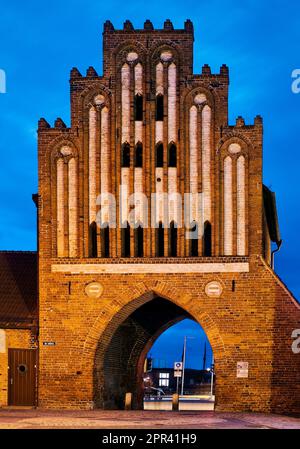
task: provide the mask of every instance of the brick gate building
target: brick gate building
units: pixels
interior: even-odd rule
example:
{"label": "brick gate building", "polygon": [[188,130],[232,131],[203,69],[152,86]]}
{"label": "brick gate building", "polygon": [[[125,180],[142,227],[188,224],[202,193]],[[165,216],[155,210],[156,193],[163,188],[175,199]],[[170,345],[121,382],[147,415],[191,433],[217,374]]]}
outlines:
{"label": "brick gate building", "polygon": [[[42,407],[77,408],[122,408],[126,391],[133,393],[135,407],[141,407],[143,367],[146,354],[157,337],[171,325],[186,317],[196,320],[205,330],[214,351],[216,377],[216,409],[232,411],[300,411],[300,355],[292,351],[292,331],[300,327],[300,306],[271,268],[271,241],[280,244],[274,197],[262,184],[262,119],[258,115],[250,126],[239,116],[235,125],[228,125],[228,67],[222,64],[219,73],[213,74],[209,66],[204,65],[201,74],[193,74],[193,24],[187,19],[183,29],[175,29],[168,19],[158,31],[147,19],[142,30],[135,30],[128,20],[122,30],[116,30],[108,20],[103,26],[103,75],[99,76],[91,66],[84,77],[75,67],[71,72],[71,125],[69,129],[59,117],[52,129],[45,119],[39,120],[38,137],[39,180],[38,206],[39,236],[39,354],[38,405]],[[190,202],[188,219],[185,212],[186,201]],[[186,192],[192,194],[190,201],[184,196]],[[150,200],[156,192],[156,201]]]}

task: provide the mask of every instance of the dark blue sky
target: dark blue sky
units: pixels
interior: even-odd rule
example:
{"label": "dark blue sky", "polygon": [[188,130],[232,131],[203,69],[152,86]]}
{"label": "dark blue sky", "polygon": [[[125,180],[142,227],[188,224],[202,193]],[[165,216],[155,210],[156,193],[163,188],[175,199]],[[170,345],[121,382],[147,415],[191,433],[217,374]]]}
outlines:
{"label": "dark blue sky", "polygon": [[125,19],[130,19],[136,27],[142,27],[145,19],[151,19],[155,27],[161,27],[165,18],[171,18],[175,27],[182,27],[185,19],[189,18],[193,21],[195,30],[194,71],[199,73],[203,64],[208,63],[216,73],[223,62],[230,67],[230,87],[229,106],[230,122],[234,124],[235,116],[243,115],[249,124],[257,113],[264,117],[264,183],[276,192],[283,247],[276,259],[277,271],[296,296],[300,298],[300,286],[298,266],[300,247],[298,232],[300,213],[299,203],[300,131],[300,95],[291,93],[292,70],[300,67],[300,2],[295,0],[288,2],[279,1],[265,2],[258,0],[231,1],[221,0],[150,1],[152,2],[122,1],[57,0],[45,2],[36,0],[3,2],[0,8],[0,69],[5,70],[7,78],[7,94],[0,94],[0,152],[1,156],[0,173],[0,249],[36,249],[35,212],[30,194],[37,191],[36,129],[38,120],[42,115],[52,124],[58,115],[69,125],[69,70],[76,65],[83,74],[91,64],[102,74],[102,23],[109,18],[116,27],[121,27]]}
{"label": "dark blue sky", "polygon": [[182,361],[184,337],[187,336],[186,353],[186,362],[185,366],[188,368],[203,368],[203,357],[205,345],[206,343],[206,359],[205,368],[210,367],[212,362],[212,349],[204,331],[198,323],[189,319],[185,319],[167,330],[158,338],[152,347],[148,355],[153,359],[153,366],[158,368],[173,367],[175,361]]}

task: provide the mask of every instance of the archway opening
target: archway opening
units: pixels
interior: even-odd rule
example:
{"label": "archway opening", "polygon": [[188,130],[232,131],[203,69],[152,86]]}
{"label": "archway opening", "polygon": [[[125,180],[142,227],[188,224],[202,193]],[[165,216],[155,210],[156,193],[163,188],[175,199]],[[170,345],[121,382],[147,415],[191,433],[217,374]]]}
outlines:
{"label": "archway opening", "polygon": [[132,313],[122,311],[118,313],[117,323],[112,323],[99,341],[95,355],[94,372],[94,403],[96,408],[109,409],[124,409],[125,397],[126,393],[132,393],[132,408],[137,409],[143,409],[145,394],[145,376],[147,376],[147,357],[155,341],[170,327],[186,319],[195,320],[188,312],[173,302],[158,296],[140,302],[135,309],[130,305]]}
{"label": "archway opening", "polygon": [[214,410],[215,384],[214,364],[213,353],[210,343],[202,327],[194,319],[186,318],[179,322],[175,323],[161,334],[154,343],[147,355],[144,372],[144,410],[172,410],[172,395],[179,394],[179,410]]}

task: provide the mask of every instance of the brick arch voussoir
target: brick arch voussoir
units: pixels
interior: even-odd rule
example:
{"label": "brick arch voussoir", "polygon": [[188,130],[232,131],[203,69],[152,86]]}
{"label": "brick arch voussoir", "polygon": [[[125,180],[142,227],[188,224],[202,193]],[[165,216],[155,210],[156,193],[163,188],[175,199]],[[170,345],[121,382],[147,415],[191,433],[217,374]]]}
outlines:
{"label": "brick arch voussoir", "polygon": [[206,105],[210,106],[212,110],[214,110],[216,102],[216,98],[218,98],[218,96],[216,92],[208,89],[205,87],[201,86],[197,86],[193,85],[195,86],[188,87],[185,89],[184,98],[184,104],[188,107],[190,107],[195,104],[193,102],[194,97],[198,94],[203,94],[207,97],[207,101],[203,103],[203,107]]}
{"label": "brick arch voussoir", "polygon": [[178,323],[188,317],[184,314],[179,316],[178,316],[168,322],[155,333],[150,338],[146,343],[147,344],[143,347],[138,355],[137,359],[138,359],[139,368],[142,368],[142,365],[145,358],[148,353],[155,342],[165,331],[174,325]]}
{"label": "brick arch voussoir", "polygon": [[109,109],[111,105],[111,90],[101,83],[97,82],[96,84],[91,87],[91,86],[88,87],[82,91],[79,98],[83,101],[83,106],[85,110],[93,105],[93,100],[95,96],[99,94],[104,96],[105,100],[105,104]]}
{"label": "brick arch voussoir", "polygon": [[144,285],[137,284],[134,288],[132,288],[123,294],[121,303],[116,301],[116,305],[113,309],[109,303],[104,307],[95,321],[88,334],[83,347],[81,359],[81,369],[91,369],[93,364],[94,358],[100,339],[104,344],[101,352],[104,353],[114,333],[122,322],[138,308],[155,297],[154,296],[153,292],[145,289]]}
{"label": "brick arch voussoir", "polygon": [[221,139],[218,145],[217,153],[220,154],[224,153],[227,149],[230,144],[235,143],[240,144],[242,149],[242,153],[246,154],[247,152],[252,150],[253,148],[252,142],[246,137],[242,134],[237,132],[231,132]]}
{"label": "brick arch voussoir", "polygon": [[174,57],[175,55],[174,61],[178,62],[179,61],[180,63],[180,53],[181,55],[180,47],[173,42],[173,41],[166,39],[159,42],[160,43],[155,43],[151,46],[150,46],[148,54],[149,54],[150,60],[158,60],[159,58],[160,52],[166,49],[170,49],[174,51],[175,53]]}
{"label": "brick arch voussoir", "polygon": [[[54,139],[48,144],[47,151],[49,155],[50,159],[50,164],[52,165],[55,163],[57,159],[62,157],[65,159],[69,159],[73,157],[76,159],[79,157],[79,147],[77,144],[76,139],[71,136],[58,136]],[[71,152],[71,154],[66,157],[63,157],[60,153],[60,149],[64,146],[66,146],[70,148]]]}
{"label": "brick arch voussoir", "polygon": [[227,359],[227,351],[220,331],[214,319],[207,311],[203,309],[203,305],[187,291],[184,293],[178,291],[178,288],[172,286],[168,283],[160,282],[153,290],[156,295],[160,296],[176,304],[189,314],[202,327],[208,338],[212,347],[216,359],[224,361]]}
{"label": "brick arch voussoir", "polygon": [[[96,353],[97,351],[97,357],[102,358],[110,342],[112,337],[122,322],[141,306],[158,296],[163,298],[177,305],[190,315],[195,321],[199,323],[205,332],[211,344],[216,360],[225,361],[227,357],[226,350],[221,334],[217,325],[212,317],[198,305],[198,306],[193,305],[190,294],[179,294],[177,289],[164,282],[157,282],[154,288],[148,289],[144,284],[138,285],[132,290],[130,295],[125,294],[123,299],[128,299],[124,306],[124,301],[120,303],[118,308],[112,309],[109,304],[103,309],[91,328],[84,344],[81,357],[81,370],[93,371]],[[97,349],[100,340],[102,343],[100,351]]]}
{"label": "brick arch voussoir", "polygon": [[[127,40],[116,47],[112,54],[115,60],[116,66],[117,64],[118,70],[126,61],[126,54],[131,51],[135,51],[138,55],[138,60],[134,61],[134,65],[138,63],[139,62],[143,64],[145,63],[147,54],[147,50],[144,45],[139,42],[133,39],[129,39]],[[116,62],[119,60],[121,62]],[[130,65],[129,61],[127,63]]]}

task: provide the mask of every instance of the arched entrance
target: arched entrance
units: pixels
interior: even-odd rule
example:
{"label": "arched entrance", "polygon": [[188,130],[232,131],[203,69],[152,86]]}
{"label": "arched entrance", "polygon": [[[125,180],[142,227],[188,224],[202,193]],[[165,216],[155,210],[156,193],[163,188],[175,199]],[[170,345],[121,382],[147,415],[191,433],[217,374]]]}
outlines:
{"label": "arched entrance", "polygon": [[[214,410],[215,388],[216,378],[213,368],[213,352],[209,340],[201,326],[196,320],[185,318],[166,329],[156,340],[148,352],[144,367],[144,410],[172,410],[172,395],[176,393],[183,395],[180,399],[180,410]],[[184,370],[181,369],[180,363],[184,364]],[[178,369],[174,371],[175,363]]]}
{"label": "arched entrance", "polygon": [[141,298],[133,301],[118,312],[107,327],[99,340],[95,354],[94,365],[94,404],[96,408],[111,409],[124,409],[124,400],[126,392],[131,392],[133,396],[133,408],[138,409],[143,409],[143,385],[144,363],[149,350],[157,338],[169,327],[186,318],[197,321],[186,309],[161,296],[153,294],[149,297]]}

